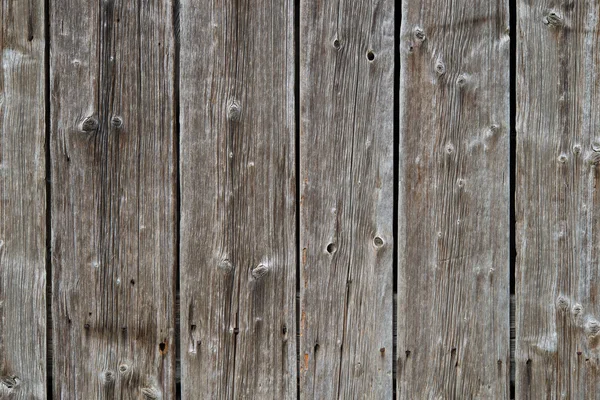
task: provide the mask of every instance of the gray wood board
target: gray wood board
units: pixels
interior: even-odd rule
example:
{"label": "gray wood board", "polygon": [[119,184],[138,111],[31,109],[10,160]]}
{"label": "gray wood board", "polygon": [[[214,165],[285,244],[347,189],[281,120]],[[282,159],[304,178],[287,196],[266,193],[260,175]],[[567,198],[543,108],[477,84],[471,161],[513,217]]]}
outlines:
{"label": "gray wood board", "polygon": [[0,65],[2,69],[0,76],[0,399],[46,399],[46,239],[45,126],[44,1],[2,0],[0,4]]}
{"label": "gray wood board", "polygon": [[600,150],[600,111],[597,104],[599,96],[599,4],[595,1],[543,1],[533,2],[518,0],[516,84],[517,119],[516,241],[517,247],[516,280],[516,395],[518,399],[554,398],[597,399],[600,388],[600,307],[599,301],[600,277],[598,266],[600,242],[599,201],[598,195]]}
{"label": "gray wood board", "polygon": [[499,399],[508,398],[509,374],[509,135],[510,130],[509,73],[510,45],[508,1],[477,2],[462,0],[450,2],[429,0],[421,1],[403,0],[400,42],[400,107],[398,273],[398,361],[397,392],[400,399],[461,398]]}
{"label": "gray wood board", "polygon": [[170,399],[175,397],[175,321],[174,317],[176,258],[176,145],[174,111],[174,36],[171,1],[148,2],[60,0],[50,2],[51,70],[52,243],[53,387],[54,398],[109,399]]}
{"label": "gray wood board", "polygon": [[180,79],[181,165],[181,319],[182,397],[186,399],[217,398],[257,398],[290,399],[296,397],[296,257],[295,212],[296,204],[294,62],[294,1],[271,2],[207,1],[198,3],[190,0],[182,0],[180,13],[181,73]]}
{"label": "gray wood board", "polygon": [[300,248],[301,254],[300,277],[301,310],[300,323],[300,397],[305,399],[318,398],[373,398],[388,399],[392,397],[393,313],[393,192],[394,2],[390,0],[366,2],[316,2],[301,0],[300,5]]}

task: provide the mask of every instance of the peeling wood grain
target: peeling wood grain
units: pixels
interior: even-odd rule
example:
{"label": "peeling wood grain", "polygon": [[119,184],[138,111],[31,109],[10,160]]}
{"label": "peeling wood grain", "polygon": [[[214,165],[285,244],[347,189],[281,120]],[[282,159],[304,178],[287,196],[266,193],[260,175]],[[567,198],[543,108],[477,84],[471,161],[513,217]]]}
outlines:
{"label": "peeling wood grain", "polygon": [[596,399],[600,390],[600,335],[599,273],[598,266],[600,242],[598,213],[599,197],[598,151],[600,151],[599,112],[597,104],[599,96],[599,20],[600,6],[597,1],[543,1],[533,2],[518,0],[517,95],[517,174],[516,229],[517,235],[516,312],[516,396],[521,399],[544,398]]}
{"label": "peeling wood grain", "polygon": [[403,0],[400,45],[400,109],[398,269],[398,359],[397,392],[400,399],[462,398],[497,399],[508,398],[509,378],[509,94],[509,26],[508,1],[477,2],[462,0],[452,2]]}
{"label": "peeling wood grain", "polygon": [[46,399],[46,251],[45,240],[46,203],[45,164],[45,125],[44,1],[32,1],[2,0],[0,4],[0,147],[0,398],[10,400],[15,399]]}
{"label": "peeling wood grain", "polygon": [[300,106],[301,246],[302,255],[301,276],[300,398],[369,398],[388,399],[392,397],[393,279],[392,266],[393,242],[392,230],[393,190],[393,94],[394,2],[389,0],[353,2],[316,2],[301,0],[300,5]]}
{"label": "peeling wood grain", "polygon": [[175,396],[174,306],[175,300],[176,178],[174,122],[174,36],[171,1],[129,2],[119,0],[59,0],[50,2],[52,52],[51,65],[52,249],[53,378],[55,398],[106,399],[120,398],[171,399]]}
{"label": "peeling wood grain", "polygon": [[180,13],[181,33],[180,121],[181,125],[181,321],[182,399],[219,399],[258,398],[291,399],[296,397],[296,366],[295,289],[296,267],[295,218],[296,195],[295,152],[293,1],[272,2],[206,1],[199,3],[189,0],[182,0]]}

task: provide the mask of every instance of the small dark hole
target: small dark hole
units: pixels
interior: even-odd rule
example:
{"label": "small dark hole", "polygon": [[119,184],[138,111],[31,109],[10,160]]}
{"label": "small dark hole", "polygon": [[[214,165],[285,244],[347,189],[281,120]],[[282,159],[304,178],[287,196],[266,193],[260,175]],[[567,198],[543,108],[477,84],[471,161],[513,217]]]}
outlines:
{"label": "small dark hole", "polygon": [[320,346],[317,342],[314,347],[314,351],[315,353],[318,352],[318,351],[320,347]]}
{"label": "small dark hole", "polygon": [[531,359],[529,359],[526,361],[526,365],[530,365],[531,363]]}
{"label": "small dark hole", "polygon": [[131,279],[130,283],[132,284],[130,285],[135,285],[135,280],[133,279]]}
{"label": "small dark hole", "polygon": [[86,330],[90,328],[90,324],[85,324],[84,327]]}
{"label": "small dark hole", "polygon": [[381,354],[385,353],[385,347],[381,347],[383,348],[380,348],[380,353],[383,353]]}
{"label": "small dark hole", "polygon": [[282,334],[285,335],[287,334],[287,326],[284,324],[282,327]]}
{"label": "small dark hole", "polygon": [[234,333],[235,335],[239,334],[239,328],[235,327],[237,328],[234,328]]}
{"label": "small dark hole", "polygon": [[373,61],[375,59],[375,55],[373,51],[368,51],[367,55],[367,59],[370,61]]}
{"label": "small dark hole", "polygon": [[407,350],[405,353],[405,354],[407,358],[411,355],[411,351]]}
{"label": "small dark hole", "polygon": [[192,332],[196,330],[196,325],[194,324],[192,325],[191,325],[190,329]]}
{"label": "small dark hole", "polygon": [[92,312],[89,312],[88,315],[91,316],[92,314]]}
{"label": "small dark hole", "polygon": [[329,254],[333,254],[337,249],[335,243],[329,243],[326,249]]}
{"label": "small dark hole", "polygon": [[30,43],[34,38],[34,36],[33,35],[29,35],[28,40]]}
{"label": "small dark hole", "polygon": [[502,361],[500,360],[498,360],[497,363],[498,365],[502,365]]}
{"label": "small dark hole", "polygon": [[159,348],[161,352],[164,352],[166,348],[166,344],[163,342],[162,341],[159,345]]}
{"label": "small dark hole", "polygon": [[336,39],[333,41],[333,45],[335,49],[339,49],[341,46],[340,40]]}

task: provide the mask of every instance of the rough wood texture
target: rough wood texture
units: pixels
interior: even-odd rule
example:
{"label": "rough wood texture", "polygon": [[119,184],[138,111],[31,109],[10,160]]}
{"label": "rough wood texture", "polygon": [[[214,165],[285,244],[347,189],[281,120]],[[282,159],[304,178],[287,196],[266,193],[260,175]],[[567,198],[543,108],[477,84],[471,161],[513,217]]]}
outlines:
{"label": "rough wood texture", "polygon": [[393,242],[392,224],[393,196],[393,95],[394,6],[391,0],[348,2],[318,2],[302,0],[300,4],[300,87],[301,109],[300,153],[301,199],[301,243],[300,398],[392,398],[393,279],[392,266]]}
{"label": "rough wood texture", "polygon": [[50,2],[52,52],[51,59],[52,251],[53,294],[52,298],[54,357],[53,368],[54,398],[107,399],[174,399],[175,377],[174,315],[176,212],[176,177],[173,97],[174,87],[174,38],[171,1],[131,2],[120,0],[58,0]]}
{"label": "rough wood texture", "polygon": [[465,398],[499,399],[508,397],[509,379],[509,173],[509,17],[507,0],[474,2],[470,0],[448,2],[431,0],[422,1],[402,0],[400,98],[400,132],[398,265],[398,394],[400,399]]}
{"label": "rough wood texture", "polygon": [[46,267],[45,224],[46,220],[45,157],[45,130],[44,1],[1,0],[0,5],[0,98],[0,399],[46,399]]}
{"label": "rough wood texture", "polygon": [[556,398],[579,399],[597,399],[600,388],[600,297],[599,248],[600,244],[598,212],[599,207],[600,113],[597,103],[600,94],[599,65],[599,19],[600,7],[597,1],[543,1],[533,2],[520,0],[518,4],[517,97],[517,154],[516,207],[517,255],[516,291],[517,305],[516,396],[521,399]]}
{"label": "rough wood texture", "polygon": [[182,395],[183,399],[236,398],[284,399],[296,397],[295,276],[296,272],[295,217],[294,81],[293,2],[289,0],[279,2],[230,0],[197,2],[184,0],[180,6],[181,75],[180,79],[181,119],[181,319]]}

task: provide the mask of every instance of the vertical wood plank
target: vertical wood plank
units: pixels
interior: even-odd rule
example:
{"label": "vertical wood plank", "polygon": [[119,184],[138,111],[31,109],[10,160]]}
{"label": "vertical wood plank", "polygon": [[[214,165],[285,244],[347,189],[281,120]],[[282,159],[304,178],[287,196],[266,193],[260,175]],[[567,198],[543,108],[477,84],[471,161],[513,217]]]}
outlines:
{"label": "vertical wood plank", "polygon": [[451,2],[402,0],[400,99],[398,301],[398,394],[401,399],[430,398],[508,398],[509,376],[509,111],[509,17],[507,0],[477,2],[461,0]]}
{"label": "vertical wood plank", "polygon": [[51,60],[52,242],[53,292],[52,300],[54,355],[54,398],[109,399],[119,398],[174,399],[175,376],[174,314],[176,215],[175,145],[173,100],[174,84],[174,37],[171,1],[77,0],[50,1],[52,53]]}
{"label": "vertical wood plank", "polygon": [[279,2],[226,0],[197,2],[182,0],[180,13],[181,33],[180,119],[181,127],[181,319],[182,395],[183,399],[234,398],[259,398],[290,399],[296,397],[295,281],[296,277],[295,212],[296,199],[295,160],[293,1],[287,0]]}
{"label": "vertical wood plank", "polygon": [[600,111],[597,106],[599,95],[599,21],[600,5],[595,1],[561,1],[547,0],[535,2],[518,0],[517,97],[517,178],[516,182],[517,252],[516,295],[517,301],[516,394],[519,399],[546,398],[596,399],[600,388],[600,305],[599,301],[600,277],[598,268],[600,241],[598,211],[600,201],[598,164],[600,159]]}
{"label": "vertical wood plank", "polygon": [[0,65],[2,69],[0,75],[0,399],[46,399],[46,246],[45,129],[45,74],[44,1],[1,0],[0,5]]}
{"label": "vertical wood plank", "polygon": [[393,286],[392,258],[393,252],[393,140],[394,4],[392,0],[324,2],[300,0],[300,107],[301,247],[300,398],[349,398],[364,397],[386,399],[392,398]]}

